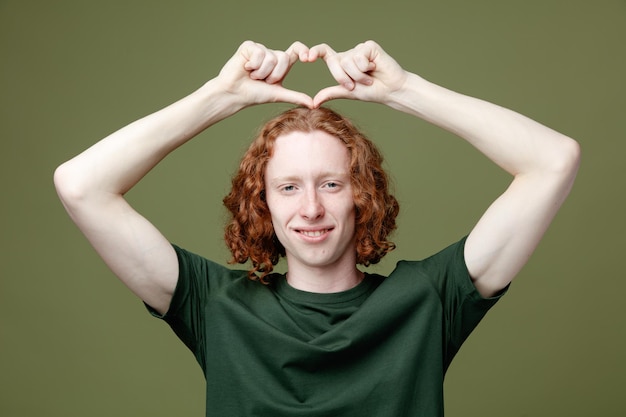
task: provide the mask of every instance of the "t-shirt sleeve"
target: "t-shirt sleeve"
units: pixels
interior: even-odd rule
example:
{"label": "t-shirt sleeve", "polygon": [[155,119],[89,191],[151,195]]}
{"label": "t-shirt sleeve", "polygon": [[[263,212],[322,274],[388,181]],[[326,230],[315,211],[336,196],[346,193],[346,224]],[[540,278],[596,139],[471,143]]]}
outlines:
{"label": "t-shirt sleeve", "polygon": [[440,295],[444,317],[444,342],[446,367],[450,363],[463,343],[489,310],[507,292],[508,286],[494,297],[483,298],[474,285],[465,262],[464,251],[466,236],[459,241],[443,250],[425,261],[432,272],[429,276],[433,279],[433,283]]}
{"label": "t-shirt sleeve", "polygon": [[146,306],[152,315],[165,321],[182,341],[194,354],[197,360],[202,364],[204,360],[201,356],[203,351],[201,347],[204,342],[204,317],[203,310],[211,290],[210,278],[215,275],[217,280],[221,270],[225,268],[210,261],[198,255],[172,244],[176,252],[179,266],[179,274],[177,284],[168,311],[162,316],[147,304]]}

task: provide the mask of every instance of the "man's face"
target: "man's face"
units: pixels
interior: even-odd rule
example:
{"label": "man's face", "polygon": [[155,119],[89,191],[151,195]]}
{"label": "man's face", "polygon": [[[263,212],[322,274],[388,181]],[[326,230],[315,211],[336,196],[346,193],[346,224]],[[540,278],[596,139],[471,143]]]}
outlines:
{"label": "man's face", "polygon": [[285,248],[289,270],[300,267],[313,268],[354,268],[356,261],[354,236],[355,232],[355,211],[349,171],[349,153],[346,146],[337,138],[320,130],[308,133],[294,132],[278,137],[275,143],[273,154],[268,163],[265,174],[266,200],[271,213],[274,230],[279,240]]}

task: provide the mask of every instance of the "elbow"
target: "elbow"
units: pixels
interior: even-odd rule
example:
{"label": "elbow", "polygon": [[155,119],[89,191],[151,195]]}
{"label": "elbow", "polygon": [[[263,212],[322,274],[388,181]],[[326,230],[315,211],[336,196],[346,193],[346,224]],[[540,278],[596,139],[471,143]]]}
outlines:
{"label": "elbow", "polygon": [[526,171],[519,173],[519,177],[533,178],[540,184],[546,185],[550,184],[560,190],[565,190],[567,194],[572,186],[577,175],[581,159],[581,149],[578,142],[566,136],[560,135],[557,142],[548,148],[534,149],[535,163]]}
{"label": "elbow", "polygon": [[564,175],[571,178],[573,180],[577,173],[580,165],[581,155],[581,148],[579,143],[573,139],[569,138],[566,138],[563,143],[559,159],[557,166],[558,170]]}
{"label": "elbow", "polygon": [[85,187],[81,186],[80,181],[81,176],[77,174],[68,161],[57,167],[53,175],[53,181],[57,194],[64,205],[67,208],[84,199],[86,192]]}
{"label": "elbow", "polygon": [[543,149],[538,149],[536,153],[539,163],[536,167],[536,172],[542,176],[547,176],[562,179],[566,181],[570,178],[573,179],[576,175],[580,164],[581,152],[580,146],[578,142],[566,136],[559,135],[558,140],[551,147]]}
{"label": "elbow", "polygon": [[[581,149],[578,142],[566,136],[556,151],[550,159],[549,168],[544,171],[543,180],[546,184],[553,183],[567,195],[571,189],[573,185],[579,169],[581,157]],[[548,179],[551,178],[556,182]]]}

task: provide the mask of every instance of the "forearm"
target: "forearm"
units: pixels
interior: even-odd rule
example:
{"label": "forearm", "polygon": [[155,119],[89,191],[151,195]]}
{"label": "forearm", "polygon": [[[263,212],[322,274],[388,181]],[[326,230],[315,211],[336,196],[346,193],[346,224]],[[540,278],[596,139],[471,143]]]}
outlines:
{"label": "forearm", "polygon": [[462,137],[502,168],[514,176],[512,183],[490,206],[470,233],[465,246],[465,258],[468,269],[478,290],[485,296],[491,296],[504,288],[525,264],[569,192],[577,172],[580,154],[577,142],[520,114],[485,101],[460,94],[434,84],[406,71],[375,42],[367,41],[346,52],[338,53],[323,43],[311,48],[311,58],[322,57],[339,85],[323,89],[314,97],[314,104],[318,106],[327,101],[339,98],[355,99],[380,103],[413,115]]}
{"label": "forearm", "polygon": [[413,74],[409,74],[403,88],[392,94],[386,104],[394,108],[416,116],[462,137],[493,161],[512,175],[560,170],[575,161],[577,152],[577,145],[573,140],[518,113],[488,102],[457,93],[429,82]]}
{"label": "forearm", "polygon": [[308,48],[297,41],[286,51],[275,51],[248,40],[242,44],[221,70],[218,76],[190,95],[157,112],[132,123],[107,137],[77,156],[61,165],[55,172],[54,180],[59,195],[70,216],[113,272],[135,293],[159,312],[166,313],[178,279],[178,264],[174,250],[165,236],[145,218],[128,204],[123,195],[167,155],[208,127],[248,106],[272,102],[285,102],[311,107],[312,99],[305,94],[283,88],[281,82],[297,59],[306,57]]}
{"label": "forearm", "polygon": [[577,142],[520,114],[488,102],[456,93],[428,82],[412,74],[403,87],[395,93],[388,104],[397,109],[414,115],[452,132],[466,140],[498,165],[514,176],[513,182],[501,196],[492,203],[472,230],[466,242],[465,255],[466,263],[478,291],[485,297],[492,296],[502,289],[516,276],[536,247],[572,187],[578,167],[580,152]]}

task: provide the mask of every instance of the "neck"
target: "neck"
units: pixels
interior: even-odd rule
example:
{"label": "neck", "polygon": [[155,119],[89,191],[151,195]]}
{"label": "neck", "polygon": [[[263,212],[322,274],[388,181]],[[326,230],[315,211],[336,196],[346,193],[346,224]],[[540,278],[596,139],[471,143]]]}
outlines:
{"label": "neck", "polygon": [[364,273],[358,270],[355,265],[350,268],[343,268],[330,271],[325,268],[310,268],[302,267],[293,269],[290,267],[287,275],[287,281],[290,286],[298,290],[316,293],[332,293],[345,291],[355,287],[364,279]]}

